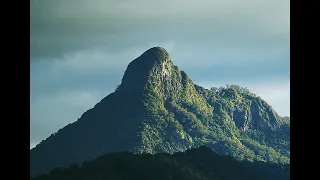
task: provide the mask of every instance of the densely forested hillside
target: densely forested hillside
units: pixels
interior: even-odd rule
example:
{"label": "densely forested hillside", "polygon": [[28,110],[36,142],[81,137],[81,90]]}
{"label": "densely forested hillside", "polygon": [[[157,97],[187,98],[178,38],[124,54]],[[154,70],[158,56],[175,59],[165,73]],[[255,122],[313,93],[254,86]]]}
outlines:
{"label": "densely forested hillside", "polygon": [[239,160],[264,161],[286,164],[290,163],[290,119],[286,117],[281,117],[263,100],[244,88],[234,85],[225,87],[206,89],[194,84],[185,72],[179,70],[177,66],[174,66],[166,50],[159,47],[155,47],[148,50],[128,65],[121,83],[114,92],[105,97],[91,109],[84,113],[77,121],[64,127],[31,150],[30,154],[32,175],[50,171],[53,167],[64,167],[74,163],[80,163],[86,160],[91,160],[105,153],[121,151],[156,153],[166,152],[171,153],[205,145],[213,149],[220,154],[228,154]]}
{"label": "densely forested hillside", "polygon": [[248,162],[238,162],[229,156],[220,156],[210,149],[202,146],[198,148],[189,150],[183,153],[176,153],[172,155],[168,154],[158,154],[154,155],[148,154],[135,154],[127,152],[112,153],[104,155],[90,162],[85,162],[81,165],[72,165],[67,168],[57,168],[47,175],[42,175],[32,179],[33,180],[110,180],[108,179],[117,180],[151,180],[210,180],[261,180],[265,179],[276,180],[290,180],[290,170],[289,165],[283,166],[279,166],[275,164],[271,164],[259,162],[252,163]]}

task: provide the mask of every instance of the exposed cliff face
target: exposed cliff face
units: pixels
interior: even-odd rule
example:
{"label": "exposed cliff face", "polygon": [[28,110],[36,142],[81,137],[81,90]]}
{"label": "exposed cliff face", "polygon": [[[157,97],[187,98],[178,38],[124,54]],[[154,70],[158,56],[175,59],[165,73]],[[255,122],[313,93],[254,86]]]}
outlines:
{"label": "exposed cliff face", "polygon": [[166,152],[171,153],[202,145],[206,145],[221,154],[229,154],[239,159],[256,160],[289,163],[290,127],[290,120],[279,117],[267,103],[247,90],[237,86],[208,90],[194,84],[187,74],[174,66],[167,51],[160,47],[155,47],[148,50],[128,65],[120,85],[115,91],[103,99],[93,108],[84,113],[78,121],[68,125],[30,151],[31,163],[31,174],[46,172],[55,167],[68,165],[72,163],[79,163],[99,156],[108,152],[120,151],[147,152],[151,153]]}

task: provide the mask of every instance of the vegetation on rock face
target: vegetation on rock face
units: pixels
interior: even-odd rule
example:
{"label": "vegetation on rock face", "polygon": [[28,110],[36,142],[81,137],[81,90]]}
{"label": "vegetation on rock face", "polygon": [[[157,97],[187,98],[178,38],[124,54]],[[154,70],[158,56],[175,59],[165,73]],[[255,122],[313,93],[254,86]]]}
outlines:
{"label": "vegetation on rock face", "polygon": [[36,175],[43,172],[47,172],[55,167],[66,166],[72,163],[78,163],[95,158],[105,153],[119,151],[129,151],[143,153],[157,153],[166,152],[171,153],[205,145],[213,149],[219,154],[230,155],[239,160],[260,161],[265,161],[284,164],[290,163],[290,117],[280,117],[267,103],[245,88],[234,85],[227,85],[227,87],[214,87],[209,90],[194,84],[185,72],[179,70],[172,62],[168,54],[163,48],[156,47],[150,49],[129,64],[121,83],[117,88],[115,92],[110,94],[93,108],[84,113],[79,120],[63,128],[31,150],[31,173]]}
{"label": "vegetation on rock face", "polygon": [[73,164],[67,168],[55,168],[51,173],[33,178],[32,180],[85,180],[89,179],[102,180],[112,179],[113,180],[145,180],[155,179],[160,180],[216,180],[261,180],[265,179],[276,180],[290,180],[290,165],[280,166],[273,164],[258,162],[253,163],[247,162],[239,162],[228,156],[220,156],[210,149],[206,147],[198,147],[200,148],[188,150],[183,153],[176,153],[172,155],[168,154],[159,154],[153,155],[142,153],[144,154],[135,154],[127,152],[110,153],[102,156],[92,161],[87,161],[80,165]]}

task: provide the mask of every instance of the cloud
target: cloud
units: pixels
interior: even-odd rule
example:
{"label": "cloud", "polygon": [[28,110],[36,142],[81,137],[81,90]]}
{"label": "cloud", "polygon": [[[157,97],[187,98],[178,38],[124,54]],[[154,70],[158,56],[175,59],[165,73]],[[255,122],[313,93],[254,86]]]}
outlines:
{"label": "cloud", "polygon": [[90,1],[86,0],[57,0],[55,1],[31,0],[31,61],[38,60],[44,57],[59,57],[66,53],[85,50],[94,47],[106,47],[115,51],[121,51],[129,47],[142,45],[146,42],[159,41],[160,38],[164,41],[172,41],[183,44],[189,43],[196,44],[210,45],[210,47],[225,47],[236,46],[240,44],[251,46],[268,46],[272,47],[275,43],[268,41],[270,38],[279,41],[287,42],[289,31],[289,0],[278,0],[264,1],[245,0],[241,1],[231,0],[226,1],[220,0],[201,0],[201,2],[193,0],[184,1],[180,0],[172,1],[166,0],[162,1],[142,0],[123,0],[119,1],[113,0],[94,0]]}

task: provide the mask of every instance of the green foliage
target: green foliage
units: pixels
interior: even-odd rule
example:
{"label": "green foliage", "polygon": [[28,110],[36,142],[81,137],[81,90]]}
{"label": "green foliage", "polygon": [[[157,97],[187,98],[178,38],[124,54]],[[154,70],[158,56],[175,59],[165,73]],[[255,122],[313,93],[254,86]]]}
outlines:
{"label": "green foliage", "polygon": [[167,154],[159,154],[153,155],[142,153],[144,154],[135,154],[126,152],[112,153],[104,155],[92,161],[85,162],[80,166],[76,165],[72,165],[67,168],[57,168],[47,174],[32,178],[32,180],[70,180],[74,179],[79,180],[85,180],[89,179],[100,180],[106,180],[110,179],[115,180],[148,180],[150,179],[161,180],[236,180],[240,179],[253,180],[260,179],[285,180],[289,179],[290,170],[288,166],[279,166],[266,163],[255,162],[251,163],[247,162],[239,162],[229,156],[220,156],[207,147],[202,146],[198,148],[189,150],[183,153]]}
{"label": "green foliage", "polygon": [[[290,142],[283,139],[275,138],[271,136],[272,132],[277,132],[277,128],[283,124],[289,123],[288,120],[276,116],[270,106],[259,97],[249,92],[249,90],[236,85],[227,85],[227,88],[222,87],[209,90],[193,84],[185,72],[174,69],[175,77],[181,77],[181,87],[176,94],[169,99],[163,99],[158,87],[150,85],[147,92],[147,99],[150,103],[145,105],[153,115],[148,122],[149,125],[158,122],[165,122],[171,126],[154,128],[153,130],[144,129],[142,139],[143,148],[139,151],[152,153],[159,152],[167,152],[172,153],[178,150],[184,150],[198,145],[207,145],[215,149],[218,153],[231,155],[239,160],[247,160],[251,161],[255,160],[279,163],[290,163],[289,156],[289,146]],[[280,119],[271,123],[272,117]],[[162,114],[159,111],[167,113]]]}

